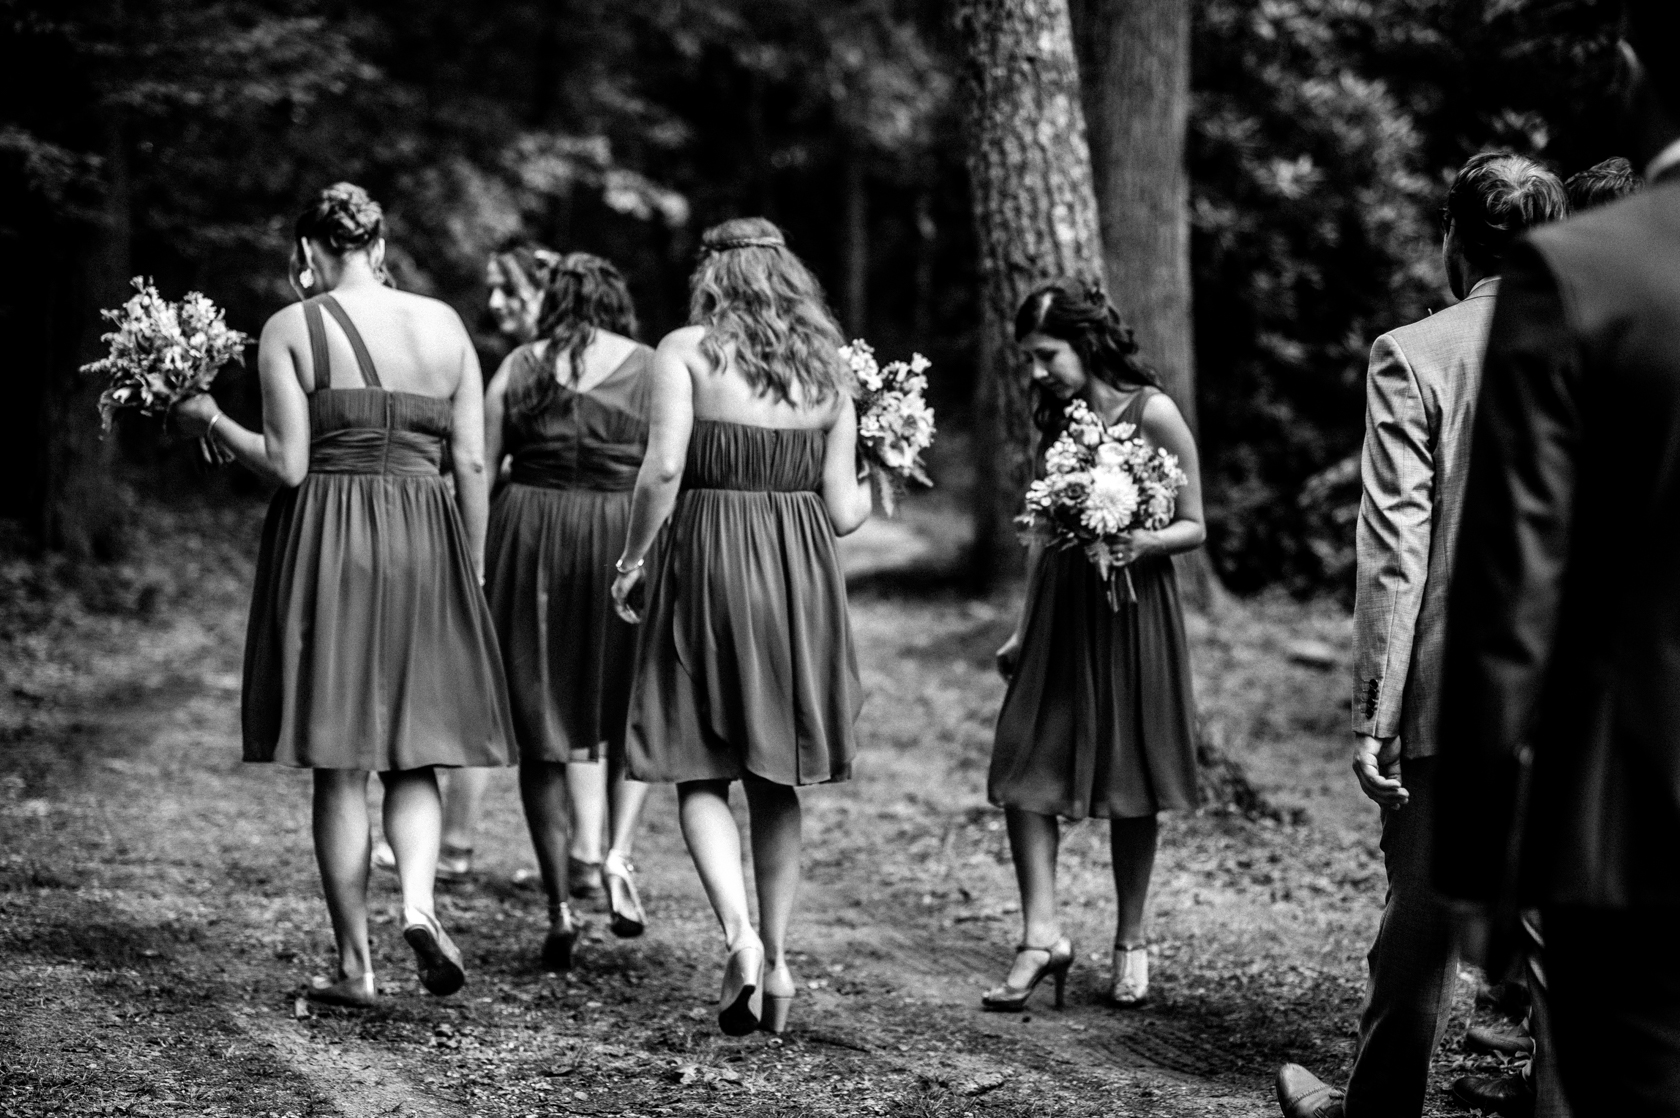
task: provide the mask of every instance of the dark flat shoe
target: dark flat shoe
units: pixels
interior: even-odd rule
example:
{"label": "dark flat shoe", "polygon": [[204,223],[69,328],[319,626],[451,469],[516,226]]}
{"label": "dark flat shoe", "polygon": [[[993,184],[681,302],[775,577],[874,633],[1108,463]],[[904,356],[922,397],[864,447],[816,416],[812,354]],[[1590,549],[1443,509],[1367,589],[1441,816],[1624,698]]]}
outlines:
{"label": "dark flat shoe", "polygon": [[1532,1118],[1535,1107],[1535,1096],[1521,1075],[1495,1076],[1464,1076],[1454,1081],[1448,1090],[1452,1097],[1467,1106],[1499,1115],[1503,1118]]}
{"label": "dark flat shoe", "polygon": [[408,925],[403,929],[403,938],[415,952],[419,979],[427,991],[436,996],[448,996],[460,990],[466,981],[460,952],[437,922],[433,919]]}

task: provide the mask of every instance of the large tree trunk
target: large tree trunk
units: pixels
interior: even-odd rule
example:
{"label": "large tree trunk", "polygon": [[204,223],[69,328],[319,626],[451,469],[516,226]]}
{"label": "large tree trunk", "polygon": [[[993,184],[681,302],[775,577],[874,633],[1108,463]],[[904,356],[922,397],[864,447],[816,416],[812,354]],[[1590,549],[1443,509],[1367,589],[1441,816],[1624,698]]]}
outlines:
{"label": "large tree trunk", "polygon": [[843,218],[841,231],[842,293],[841,302],[846,329],[850,337],[867,337],[867,316],[869,245],[867,184],[862,150],[848,143],[842,153]]}
{"label": "large tree trunk", "polygon": [[1011,523],[1030,477],[1037,434],[1031,421],[1028,377],[1009,335],[1015,310],[1035,283],[1064,274],[1093,279],[1101,274],[1100,240],[1067,0],[957,0],[954,20],[964,48],[969,172],[980,257],[983,317],[976,395],[979,470],[973,574],[984,585],[1021,562]]}
{"label": "large tree trunk", "polygon": [[[1107,287],[1115,304],[1135,330],[1143,355],[1161,374],[1165,388],[1196,432],[1197,404],[1191,321],[1191,279],[1189,249],[1189,183],[1184,160],[1188,116],[1191,30],[1190,5],[1183,0],[1070,0],[1102,235]],[[1204,550],[1180,557],[1178,567],[1190,603],[1206,608],[1219,590]]]}

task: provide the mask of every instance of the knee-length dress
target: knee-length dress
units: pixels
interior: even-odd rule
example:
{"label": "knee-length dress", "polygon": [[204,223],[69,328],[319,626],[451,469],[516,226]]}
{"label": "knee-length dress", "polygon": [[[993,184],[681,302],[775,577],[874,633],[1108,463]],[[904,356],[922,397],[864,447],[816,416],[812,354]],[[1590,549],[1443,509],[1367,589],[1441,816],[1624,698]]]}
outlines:
{"label": "knee-length dress", "polygon": [[[1137,601],[1111,611],[1101,575],[1080,549],[1045,551],[1029,602],[1019,662],[999,713],[988,780],[991,803],[1074,820],[1090,817],[1130,818],[1197,806],[1198,790],[1188,647],[1172,560],[1155,556],[1132,565]],[[1117,420],[1139,426],[1151,389],[1138,391]]]}
{"label": "knee-length dress", "polygon": [[854,724],[862,702],[843,580],[831,521],[820,492],[827,435],[823,430],[775,429],[697,418],[690,441],[682,487],[668,530],[665,554],[650,592],[637,648],[637,668],[627,745],[628,772],[638,780],[673,782],[749,777],[791,786],[848,780],[855,751]]}
{"label": "knee-length dress", "polygon": [[318,386],[308,397],[311,442],[308,474],[299,486],[276,493],[265,521],[245,648],[242,721],[245,760],[303,767],[395,771],[437,766],[498,766],[512,763],[512,729],[500,656],[457,508],[441,471],[453,421],[450,401],[381,388],[371,357],[349,317],[330,294],[304,303],[316,386],[332,384],[321,310],[332,313],[353,345],[364,387],[344,389]]}
{"label": "knee-length dress", "polygon": [[609,591],[628,528],[631,497],[647,441],[653,350],[640,345],[602,382],[581,393],[555,383],[552,364],[533,346],[516,351],[508,386],[503,443],[511,455],[511,476],[493,500],[487,540],[487,593],[506,668],[521,759],[551,762],[598,759],[603,741],[611,754],[621,755],[634,665],[635,627],[616,616]]}

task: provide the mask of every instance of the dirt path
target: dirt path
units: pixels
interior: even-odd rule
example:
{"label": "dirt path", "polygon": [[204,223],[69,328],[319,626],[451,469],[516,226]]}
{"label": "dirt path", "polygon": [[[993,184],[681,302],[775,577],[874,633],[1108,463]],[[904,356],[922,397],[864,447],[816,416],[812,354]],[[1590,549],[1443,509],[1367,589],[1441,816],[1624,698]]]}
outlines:
{"label": "dirt path", "polygon": [[640,941],[613,940],[598,916],[572,975],[544,975],[532,960],[543,926],[541,896],[508,883],[529,857],[510,774],[494,784],[479,844],[480,882],[444,893],[441,914],[465,949],[472,979],[462,995],[436,1000],[420,993],[396,929],[394,882],[376,879],[375,955],[386,1002],[371,1013],[299,1010],[295,995],[304,978],[330,968],[330,940],[309,846],[306,777],[238,763],[236,708],[244,589],[238,536],[225,554],[200,556],[203,589],[144,616],[45,610],[3,647],[7,705],[0,718],[0,932],[0,1114],[409,1115],[920,1115],[1271,1114],[1269,1071],[1284,1057],[1345,1071],[1365,952],[1382,894],[1370,820],[1337,784],[1340,678],[1275,656],[1281,631],[1336,643],[1344,623],[1333,614],[1274,604],[1194,627],[1209,727],[1282,805],[1307,812],[1301,825],[1211,812],[1166,824],[1154,910],[1157,980],[1151,1007],[1123,1015],[1101,1004],[1112,910],[1105,834],[1093,824],[1069,828],[1062,859],[1069,924],[1082,953],[1062,1012],[1045,995],[1022,1017],[979,1013],[977,995],[1003,972],[1019,929],[1000,817],[983,802],[984,768],[998,690],[987,665],[1007,620],[1006,603],[862,598],[855,612],[868,698],[856,782],[806,797],[807,878],[793,964],[803,986],[789,1037],[721,1038],[711,1022],[721,943],[676,831],[671,790],[655,792],[638,861],[653,926]]}

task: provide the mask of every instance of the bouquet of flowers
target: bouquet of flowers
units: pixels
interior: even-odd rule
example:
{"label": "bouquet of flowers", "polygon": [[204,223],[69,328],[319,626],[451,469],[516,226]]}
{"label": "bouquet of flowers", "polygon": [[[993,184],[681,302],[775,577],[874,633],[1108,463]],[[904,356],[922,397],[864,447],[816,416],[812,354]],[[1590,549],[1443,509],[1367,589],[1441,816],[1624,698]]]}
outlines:
{"label": "bouquet of flowers", "polygon": [[1119,609],[1118,574],[1124,573],[1127,601],[1137,601],[1129,567],[1117,560],[1114,551],[1119,535],[1133,531],[1163,529],[1174,520],[1178,492],[1188,480],[1176,457],[1164,449],[1151,449],[1130,423],[1108,425],[1082,401],[1076,400],[1066,409],[1067,427],[1046,453],[1046,476],[1028,486],[1024,511],[1016,520],[1025,540],[1056,548],[1082,547],[1105,581],[1111,610]]}
{"label": "bouquet of flowers", "polygon": [[[241,363],[249,336],[226,325],[222,310],[201,293],[191,292],[177,304],[164,300],[149,281],[136,277],[132,282],[137,292],[119,309],[102,311],[103,317],[117,328],[101,337],[110,346],[106,358],[83,366],[83,373],[107,376],[109,383],[98,401],[103,429],[110,431],[117,411],[130,408],[148,416],[167,416],[180,400],[205,392],[221,368],[230,361]],[[201,451],[209,461],[226,462],[225,452],[207,439],[200,441]]]}
{"label": "bouquet of flowers", "polygon": [[840,348],[840,356],[853,372],[860,390],[856,402],[859,454],[875,468],[871,475],[882,507],[889,516],[894,513],[899,492],[910,480],[927,487],[933,485],[920,458],[931,444],[935,433],[934,414],[925,399],[927,384],[925,373],[931,363],[920,354],[914,354],[909,362],[896,361],[880,367],[871,346],[860,339]]}

